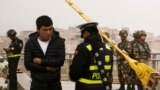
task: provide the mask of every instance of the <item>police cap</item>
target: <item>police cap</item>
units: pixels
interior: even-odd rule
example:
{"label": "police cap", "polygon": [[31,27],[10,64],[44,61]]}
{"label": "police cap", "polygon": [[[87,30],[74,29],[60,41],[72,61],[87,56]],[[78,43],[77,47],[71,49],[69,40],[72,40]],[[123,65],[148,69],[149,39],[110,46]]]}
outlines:
{"label": "police cap", "polygon": [[93,33],[98,33],[98,31],[97,27],[98,23],[96,22],[92,22],[88,23],[82,24],[76,27],[79,28],[81,31],[81,37],[83,37],[82,34],[84,31],[87,31],[92,34]]}

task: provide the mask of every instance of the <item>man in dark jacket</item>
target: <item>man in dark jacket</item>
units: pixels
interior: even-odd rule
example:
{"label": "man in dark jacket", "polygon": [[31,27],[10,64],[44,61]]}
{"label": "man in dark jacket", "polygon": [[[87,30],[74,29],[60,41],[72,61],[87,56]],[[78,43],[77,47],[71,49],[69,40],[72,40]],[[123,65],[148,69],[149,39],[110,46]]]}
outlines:
{"label": "man in dark jacket", "polygon": [[84,38],[84,42],[78,45],[76,51],[75,50],[75,55],[73,59],[72,65],[70,67],[70,71],[69,73],[71,80],[76,82],[76,85],[75,90],[111,90],[112,86],[112,75],[113,57],[112,52],[109,46],[102,42],[100,35],[99,36],[97,27],[98,23],[91,22],[93,23],[88,23],[80,25],[78,28],[80,28],[81,32],[81,37]]}
{"label": "man in dark jacket", "polygon": [[5,52],[6,50],[7,56],[7,57],[9,65],[9,76],[8,74],[9,82],[9,90],[17,90],[17,76],[16,72],[19,60],[21,55],[21,51],[23,47],[23,41],[16,37],[17,32],[13,29],[9,29],[11,30],[8,30],[7,35],[12,41],[10,45],[9,44],[9,48],[4,48]]}
{"label": "man in dark jacket", "polygon": [[59,35],[59,33],[54,30],[52,21],[50,17],[46,16],[40,16],[36,21],[37,28],[37,32],[30,34],[29,39],[26,43],[25,48],[24,57],[25,65],[26,69],[30,71],[32,80],[30,90],[60,90],[62,89],[60,81],[61,74],[60,76],[61,66],[63,66],[65,58],[65,48],[64,39],[62,39]]}

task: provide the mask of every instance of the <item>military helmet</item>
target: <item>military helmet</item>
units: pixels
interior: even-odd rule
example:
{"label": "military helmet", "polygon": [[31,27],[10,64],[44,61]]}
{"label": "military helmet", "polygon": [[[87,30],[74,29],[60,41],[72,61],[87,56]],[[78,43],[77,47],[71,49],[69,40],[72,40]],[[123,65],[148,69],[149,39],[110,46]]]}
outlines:
{"label": "military helmet", "polygon": [[13,29],[9,29],[11,30],[8,30],[7,35],[8,37],[12,36],[16,36],[17,32]]}
{"label": "military helmet", "polygon": [[134,32],[133,35],[134,38],[138,38],[139,32],[141,32],[137,30],[137,31]]}
{"label": "military helmet", "polygon": [[139,35],[139,37],[143,36],[147,36],[145,31],[143,30],[139,31],[138,37]]}
{"label": "military helmet", "polygon": [[109,32],[105,32],[105,34],[109,39],[110,37],[110,36]]}
{"label": "military helmet", "polygon": [[122,30],[119,32],[119,36],[122,36],[127,37],[128,35],[128,34],[127,30]]}

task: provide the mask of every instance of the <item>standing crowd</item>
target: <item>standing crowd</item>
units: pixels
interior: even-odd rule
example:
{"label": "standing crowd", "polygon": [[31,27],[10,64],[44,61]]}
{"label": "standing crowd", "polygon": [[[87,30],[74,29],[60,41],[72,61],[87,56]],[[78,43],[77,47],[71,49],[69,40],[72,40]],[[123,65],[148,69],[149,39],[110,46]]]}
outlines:
{"label": "standing crowd", "polygon": [[[27,42],[23,45],[23,41],[16,36],[17,32],[13,29],[11,29],[7,32],[7,36],[11,39],[11,43],[8,48],[4,48],[6,53],[9,64],[9,71],[8,75],[9,85],[9,90],[17,90],[17,73],[16,75],[17,70],[18,62],[21,55],[21,51],[24,46],[24,63],[25,67],[30,73],[32,79],[31,84],[30,90],[62,90],[61,81],[60,83],[61,77],[61,67],[63,66],[65,59],[65,39],[60,36],[59,32],[55,30],[53,24],[52,19],[48,16],[44,15],[37,18],[36,23],[36,31],[30,34]],[[116,56],[117,65],[120,88],[117,90],[135,90],[135,84],[138,88],[138,90],[145,90],[140,80],[136,75],[134,71],[122,55],[115,51],[111,44],[109,43],[103,38],[100,35],[97,27],[99,23],[93,22],[89,23],[84,23],[76,27],[80,29],[81,37],[85,40],[78,45],[75,51],[74,56],[72,63],[69,68],[69,76],[72,81],[76,82],[75,86],[75,90],[112,90],[112,86],[113,78],[112,74],[113,70],[113,56]],[[122,30],[118,33],[122,41],[117,45],[121,50],[132,58],[138,61],[143,63],[148,64],[148,60],[150,59],[151,52],[148,44],[145,40],[147,35],[144,30],[140,30],[133,33],[134,41],[128,41],[127,38],[128,34],[127,30]],[[110,34],[106,31],[106,36],[110,39]],[[125,84],[127,84],[127,89],[125,89]]]}

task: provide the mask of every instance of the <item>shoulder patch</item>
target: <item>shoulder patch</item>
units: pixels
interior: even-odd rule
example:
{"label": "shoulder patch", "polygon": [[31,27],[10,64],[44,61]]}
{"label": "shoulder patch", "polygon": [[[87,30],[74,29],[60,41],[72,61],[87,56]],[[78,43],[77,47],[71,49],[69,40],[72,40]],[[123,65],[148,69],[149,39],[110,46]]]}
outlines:
{"label": "shoulder patch", "polygon": [[21,43],[18,45],[21,47],[23,47],[23,44]]}
{"label": "shoulder patch", "polygon": [[106,49],[111,50],[111,49],[109,45],[105,45],[106,47]]}

